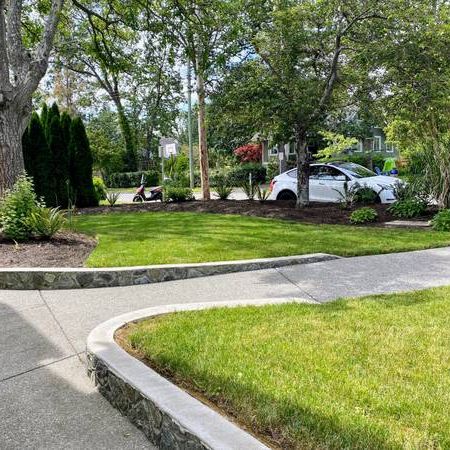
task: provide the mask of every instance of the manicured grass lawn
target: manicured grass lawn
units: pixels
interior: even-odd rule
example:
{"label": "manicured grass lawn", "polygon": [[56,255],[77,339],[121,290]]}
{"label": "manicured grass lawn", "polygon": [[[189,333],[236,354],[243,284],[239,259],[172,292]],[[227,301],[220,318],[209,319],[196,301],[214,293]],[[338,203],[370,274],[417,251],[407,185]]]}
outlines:
{"label": "manicured grass lawn", "polygon": [[75,228],[79,231],[94,235],[99,238],[99,244],[87,261],[87,266],[98,267],[217,261],[282,256],[320,252],[330,253],[345,256],[363,255],[420,249],[450,245],[450,233],[421,230],[368,228],[331,225],[309,225],[287,221],[243,216],[177,212],[138,212],[80,216],[75,219]]}
{"label": "manicured grass lawn", "polygon": [[450,287],[410,293],[370,297],[360,300],[344,300],[325,305],[302,305],[296,304],[176,313],[132,325],[128,331],[131,344],[148,358],[152,366],[175,377],[178,382],[203,394],[251,428],[277,442],[281,448],[318,449],[427,449],[450,448],[450,350]]}

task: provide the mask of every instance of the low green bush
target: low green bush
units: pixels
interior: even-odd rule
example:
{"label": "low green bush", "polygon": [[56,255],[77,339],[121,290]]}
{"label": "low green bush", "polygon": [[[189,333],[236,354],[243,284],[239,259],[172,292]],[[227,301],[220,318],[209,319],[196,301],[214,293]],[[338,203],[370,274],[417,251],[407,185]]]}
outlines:
{"label": "low green bush", "polygon": [[62,228],[66,222],[64,215],[59,209],[59,207],[54,208],[38,207],[30,213],[30,216],[25,220],[30,229],[32,234],[42,238],[49,239],[53,237],[55,233],[62,229]]}
{"label": "low green bush", "polygon": [[427,205],[423,201],[416,199],[408,199],[399,200],[391,205],[388,210],[394,217],[399,218],[411,218],[421,216],[425,212]]}
{"label": "low green bush", "polygon": [[103,200],[107,199],[106,198],[107,191],[106,186],[102,178],[98,177],[93,177],[93,182],[95,194],[98,201]]}
{"label": "low green bush", "polygon": [[353,224],[360,224],[372,222],[376,221],[376,220],[378,216],[377,212],[372,208],[368,207],[364,207],[356,210],[351,213],[350,218],[350,222]]}
{"label": "low green bush", "polygon": [[270,181],[278,175],[279,175],[280,164],[278,158],[273,157],[269,159],[269,162],[266,168],[266,176],[268,181]]}
{"label": "low green bush", "polygon": [[183,187],[179,187],[170,185],[166,185],[164,188],[164,200],[167,201],[177,202],[190,201],[195,199],[192,189]]}
{"label": "low green bush", "polygon": [[106,183],[109,188],[123,188],[136,187],[140,185],[142,176],[143,174],[147,186],[155,186],[159,184],[159,173],[155,171],[148,171],[146,172],[129,172],[113,173],[107,176],[105,180]]}
{"label": "low green bush", "polygon": [[431,222],[432,224],[433,229],[437,231],[450,231],[450,209],[443,209],[434,216]]}
{"label": "low green bush", "polygon": [[16,241],[28,239],[32,232],[28,219],[36,208],[44,206],[37,198],[35,193],[32,179],[24,175],[19,177],[11,190],[7,192],[0,204],[0,225],[5,236]]}
{"label": "low green bush", "polygon": [[371,188],[363,186],[358,186],[354,195],[354,201],[361,204],[366,205],[372,204],[376,203],[376,202],[378,198],[378,194]]}
{"label": "low green bush", "polygon": [[253,184],[262,184],[266,182],[266,167],[260,164],[254,163],[245,164],[239,165],[231,169],[228,175],[228,181],[231,185],[235,186],[239,186],[243,183],[248,182],[251,174]]}

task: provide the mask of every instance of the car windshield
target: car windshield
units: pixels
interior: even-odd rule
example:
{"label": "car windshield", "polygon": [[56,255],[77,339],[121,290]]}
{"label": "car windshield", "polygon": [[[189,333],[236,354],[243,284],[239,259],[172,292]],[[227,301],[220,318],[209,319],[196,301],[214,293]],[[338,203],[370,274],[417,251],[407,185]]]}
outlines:
{"label": "car windshield", "polygon": [[376,176],[376,173],[358,164],[353,163],[349,162],[346,162],[342,163],[338,163],[332,164],[335,166],[341,168],[345,170],[352,176],[356,178],[363,178]]}

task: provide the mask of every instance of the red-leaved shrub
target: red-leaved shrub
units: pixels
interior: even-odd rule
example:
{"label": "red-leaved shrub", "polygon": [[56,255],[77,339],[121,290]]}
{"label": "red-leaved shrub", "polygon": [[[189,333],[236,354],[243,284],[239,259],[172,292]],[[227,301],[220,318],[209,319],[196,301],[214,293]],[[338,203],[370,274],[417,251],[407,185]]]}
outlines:
{"label": "red-leaved shrub", "polygon": [[237,157],[241,163],[258,162],[262,161],[262,146],[259,144],[249,144],[242,146],[235,149],[234,153]]}

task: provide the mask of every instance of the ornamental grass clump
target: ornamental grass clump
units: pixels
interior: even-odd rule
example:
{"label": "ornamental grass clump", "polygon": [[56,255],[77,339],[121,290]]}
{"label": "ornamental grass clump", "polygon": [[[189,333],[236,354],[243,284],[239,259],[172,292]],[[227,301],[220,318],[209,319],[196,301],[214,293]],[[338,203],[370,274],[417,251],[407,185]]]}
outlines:
{"label": "ornamental grass clump", "polygon": [[32,234],[40,238],[49,239],[53,237],[56,233],[62,229],[66,222],[64,215],[59,207],[53,208],[39,207],[34,209],[26,220],[27,225],[30,227]]}

